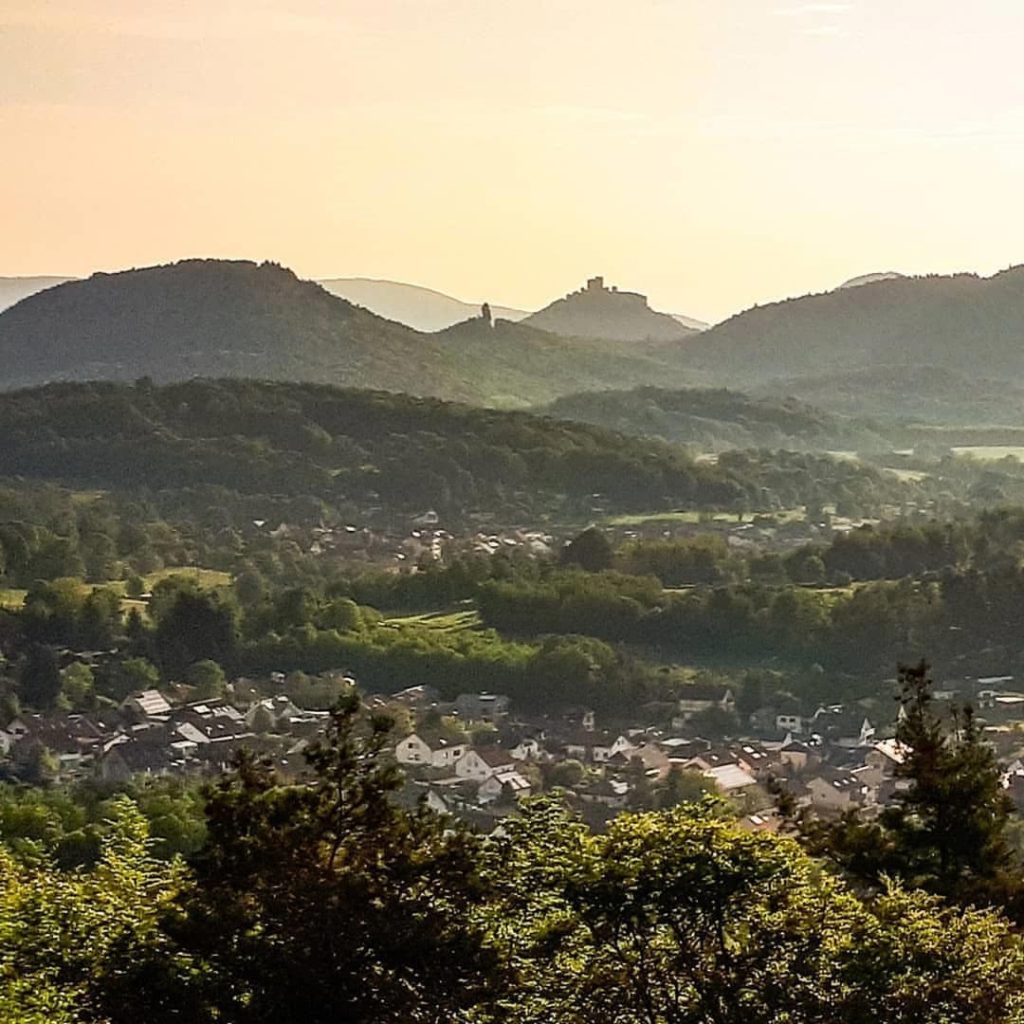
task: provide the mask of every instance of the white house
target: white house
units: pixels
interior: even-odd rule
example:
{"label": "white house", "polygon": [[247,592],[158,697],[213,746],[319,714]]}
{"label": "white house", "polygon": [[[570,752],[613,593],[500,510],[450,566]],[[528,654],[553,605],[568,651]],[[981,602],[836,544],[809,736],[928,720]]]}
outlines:
{"label": "white house", "polygon": [[401,764],[419,766],[431,766],[433,753],[429,745],[414,733],[399,742],[395,749],[396,760]]}
{"label": "white house", "polygon": [[566,741],[565,746],[566,756],[584,761],[590,760],[596,763],[606,763],[617,754],[621,753],[628,757],[636,748],[629,738],[621,734],[613,738],[611,734],[601,734],[584,731]]}
{"label": "white house", "polygon": [[435,768],[453,769],[458,760],[463,757],[469,749],[468,743],[453,743],[449,744],[442,741],[440,745],[434,748],[432,755],[431,766]]}
{"label": "white house", "polygon": [[503,774],[516,771],[516,765],[507,752],[493,749],[481,750],[468,749],[455,763],[454,768],[457,777],[481,782],[496,774]]}
{"label": "white house", "polygon": [[427,741],[414,732],[395,745],[395,759],[402,765],[451,769],[469,748],[467,743],[450,743],[440,740],[432,747]]}

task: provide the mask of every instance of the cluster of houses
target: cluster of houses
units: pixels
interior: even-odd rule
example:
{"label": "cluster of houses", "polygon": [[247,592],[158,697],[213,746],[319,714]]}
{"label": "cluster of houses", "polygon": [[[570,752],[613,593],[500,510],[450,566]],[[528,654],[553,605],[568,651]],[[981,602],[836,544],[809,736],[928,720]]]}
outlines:
{"label": "cluster of houses", "polygon": [[[428,688],[414,687],[387,699],[413,710],[416,726],[395,743],[394,754],[409,778],[408,789],[436,808],[477,821],[486,813],[492,820],[514,812],[518,797],[557,786],[593,824],[624,809],[657,806],[656,788],[670,792],[672,771],[690,777],[686,792],[714,792],[732,800],[743,820],[757,830],[777,828],[778,820],[772,810],[777,786],[787,787],[799,804],[825,816],[856,808],[869,811],[887,802],[900,784],[896,769],[904,755],[894,740],[877,740],[870,722],[861,718],[854,728],[843,727],[857,719],[838,708],[823,708],[813,720],[783,715],[773,727],[792,725],[781,737],[714,742],[696,735],[689,724],[693,716],[714,706],[731,711],[733,698],[727,686],[693,685],[679,702],[668,726],[637,725],[601,729],[592,710],[576,709],[557,716],[513,715],[506,698],[499,695],[464,695],[452,703],[440,703]],[[473,728],[485,722],[491,729]]]}
{"label": "cluster of houses", "polygon": [[[392,754],[408,780],[399,798],[460,816],[485,829],[515,811],[520,798],[556,788],[596,827],[623,809],[642,809],[714,791],[732,801],[742,821],[757,831],[779,827],[774,808],[780,786],[810,812],[827,817],[855,809],[870,814],[890,801],[905,782],[898,771],[907,754],[894,739],[880,736],[861,708],[832,705],[805,717],[794,710],[760,709],[751,717],[749,738],[716,741],[698,735],[694,717],[713,708],[734,712],[734,696],[726,684],[692,684],[670,709],[643,709],[648,722],[599,722],[593,710],[578,707],[556,715],[523,715],[501,694],[469,693],[445,702],[429,687],[413,686],[397,694],[365,696],[371,710],[392,711],[397,723]],[[87,777],[118,783],[135,776],[216,774],[225,770],[242,747],[270,758],[284,778],[299,778],[305,770],[304,749],[323,734],[329,712],[299,708],[287,694],[272,690],[285,679],[276,675],[258,685],[237,680],[231,698],[171,702],[155,689],[132,695],[120,705],[91,713],[19,714],[0,730],[0,773],[26,778],[25,768],[45,750],[52,775],[67,781]],[[1024,806],[1024,728],[1018,720],[1024,697],[1007,689],[1010,677],[994,677],[934,691],[937,706],[967,697],[990,718],[985,732],[1003,761],[1005,788],[1019,806]]]}
{"label": "cluster of houses", "polygon": [[[253,527],[257,534],[265,534],[277,540],[289,540],[311,555],[342,558],[348,561],[378,564],[383,567],[411,570],[426,561],[436,562],[453,553],[470,553],[488,556],[503,551],[522,551],[532,557],[551,557],[560,546],[552,535],[541,530],[505,529],[491,531],[484,529],[457,535],[442,527],[437,511],[427,510],[407,522],[358,526],[353,524],[309,527],[288,523],[271,524],[264,520],[253,520]],[[370,517],[377,510],[370,509]]]}
{"label": "cluster of houses", "polygon": [[305,746],[323,732],[327,712],[300,709],[284,694],[260,699],[240,708],[225,698],[189,701],[172,705],[157,689],[131,695],[120,706],[87,713],[21,713],[0,729],[0,770],[6,768],[9,775],[20,776],[44,752],[51,763],[50,771],[63,782],[88,777],[118,783],[140,775],[216,774],[225,770],[243,747],[273,758],[282,773],[299,773],[303,764],[301,753]]}

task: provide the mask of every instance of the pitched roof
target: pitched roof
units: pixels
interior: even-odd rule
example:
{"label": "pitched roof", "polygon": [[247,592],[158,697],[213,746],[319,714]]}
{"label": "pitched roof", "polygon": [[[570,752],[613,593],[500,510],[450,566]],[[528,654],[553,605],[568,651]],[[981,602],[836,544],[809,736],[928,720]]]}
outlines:
{"label": "pitched roof", "polygon": [[704,775],[713,780],[717,788],[724,791],[731,791],[756,785],[756,779],[737,764],[724,764],[704,771]]}
{"label": "pitched roof", "polygon": [[155,689],[149,689],[131,695],[127,698],[125,703],[131,702],[150,718],[166,714],[171,711],[171,706],[159,691]]}

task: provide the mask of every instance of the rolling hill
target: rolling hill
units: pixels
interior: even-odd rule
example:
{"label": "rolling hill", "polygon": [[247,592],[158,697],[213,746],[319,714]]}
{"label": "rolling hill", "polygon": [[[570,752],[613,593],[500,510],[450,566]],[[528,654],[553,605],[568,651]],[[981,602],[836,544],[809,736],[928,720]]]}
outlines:
{"label": "rolling hill", "polygon": [[792,507],[816,496],[843,493],[897,499],[907,492],[903,484],[854,461],[788,452],[729,453],[716,464],[697,461],[680,446],[616,433],[595,425],[410,396],[305,383],[199,379],[160,386],[149,381],[64,383],[0,394],[0,478],[25,478],[90,491],[105,490],[129,496],[157,494],[163,503],[237,506],[236,498],[255,511],[260,504],[298,499],[307,515],[317,516],[318,503],[333,509],[363,509],[385,517],[436,508],[452,521],[473,512],[500,515],[507,522],[536,522],[539,513],[559,513],[562,518],[590,517],[596,500],[604,510],[668,510],[681,508]]}
{"label": "rolling hill", "polygon": [[651,310],[645,296],[638,293],[622,292],[605,286],[602,277],[589,279],[584,288],[557,300],[523,320],[524,324],[567,337],[599,338],[604,340],[623,342],[660,342],[677,340],[693,333],[693,329],[685,326],[678,318]]}
{"label": "rolling hill", "polygon": [[[321,279],[317,281],[326,291],[383,317],[424,332],[438,331],[479,315],[481,304],[467,302],[430,288],[403,282],[356,277]],[[62,276],[38,277],[0,277],[0,312],[32,294],[73,279]],[[530,311],[490,303],[493,317],[517,322],[530,315]],[[675,320],[692,330],[704,330],[708,323],[680,314],[671,314]]]}
{"label": "rolling hill", "polygon": [[489,410],[427,398],[305,383],[198,379],[161,386],[148,381],[67,383],[0,394],[0,477],[23,477],[79,487],[119,491],[221,488],[238,494],[307,497],[334,505],[373,505],[391,512],[436,507],[449,511],[534,509],[571,500],[584,501],[588,510],[597,492],[614,508],[662,507],[676,503],[728,504],[754,488],[746,479],[715,466],[698,464],[679,447],[621,435],[588,424],[557,421],[520,412]]}
{"label": "rolling hill", "polygon": [[937,367],[970,376],[1024,380],[1024,267],[1015,267],[985,279],[971,274],[887,279],[753,308],[693,337],[685,347],[675,349],[675,359],[705,371],[722,383],[763,383],[773,379],[851,372],[882,367]]}
{"label": "rolling hill", "polygon": [[890,446],[886,439],[866,425],[828,413],[793,399],[756,398],[726,389],[699,389],[669,390],[652,386],[633,389],[581,393],[563,396],[535,411],[560,418],[586,422],[624,433],[689,444],[710,451],[732,448],[783,448],[799,450],[884,449]]}
{"label": "rolling hill", "polygon": [[212,260],[189,260],[169,265],[94,276],[32,295],[0,314],[0,388],[23,387],[55,380],[132,380],[146,375],[160,382],[203,376],[312,381],[406,392],[485,404],[524,405],[546,401],[568,391],[659,382],[681,386],[690,382],[687,367],[644,352],[631,353],[612,343],[562,338],[526,325],[500,321],[492,325],[478,316],[437,333],[422,333],[353,305],[275,264]]}

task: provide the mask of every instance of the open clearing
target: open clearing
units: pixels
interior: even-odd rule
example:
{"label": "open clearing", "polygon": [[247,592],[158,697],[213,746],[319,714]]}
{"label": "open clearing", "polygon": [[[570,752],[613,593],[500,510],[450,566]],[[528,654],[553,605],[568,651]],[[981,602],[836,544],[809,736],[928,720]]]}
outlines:
{"label": "open clearing", "polygon": [[475,610],[463,610],[459,611],[442,611],[396,616],[387,618],[384,624],[397,626],[408,625],[424,627],[445,632],[458,632],[479,628],[480,624],[479,616]]}
{"label": "open clearing", "polygon": [[193,580],[200,586],[204,588],[211,588],[227,586],[231,584],[232,580],[231,574],[221,571],[192,566],[165,568],[149,574],[145,577],[146,588],[150,589],[162,580],[171,577],[186,577]]}
{"label": "open clearing", "polygon": [[1024,463],[1024,446],[998,445],[980,445],[976,446],[970,446],[952,447],[952,452],[957,456],[964,456],[976,459],[980,461],[997,461],[1009,457],[1013,457]]}

